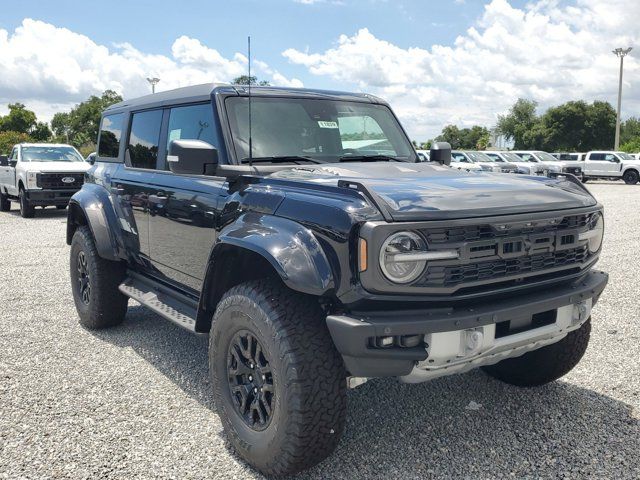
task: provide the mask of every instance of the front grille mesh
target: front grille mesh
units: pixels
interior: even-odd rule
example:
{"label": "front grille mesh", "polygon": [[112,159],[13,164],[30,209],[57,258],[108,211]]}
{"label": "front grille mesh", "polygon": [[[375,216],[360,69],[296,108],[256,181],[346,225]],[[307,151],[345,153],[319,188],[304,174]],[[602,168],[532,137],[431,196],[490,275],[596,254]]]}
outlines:
{"label": "front grille mesh", "polygon": [[487,282],[487,289],[493,283],[510,280],[514,281],[527,277],[545,276],[552,273],[562,276],[561,271],[569,270],[573,271],[572,267],[581,268],[591,257],[584,242],[578,242],[578,232],[586,229],[591,214],[579,214],[538,221],[524,222],[511,222],[507,221],[503,224],[485,224],[424,228],[420,230],[431,249],[457,249],[460,253],[460,259],[455,261],[430,262],[422,276],[412,285],[416,287],[453,290],[476,286],[480,282]]}
{"label": "front grille mesh", "polygon": [[421,286],[430,287],[449,287],[461,284],[473,283],[478,281],[500,279],[508,277],[536,272],[543,272],[559,267],[567,266],[584,262],[587,257],[587,246],[577,248],[510,259],[502,259],[466,265],[442,267],[434,266],[428,268],[420,283]]}
{"label": "front grille mesh", "polygon": [[[79,189],[83,185],[84,179],[84,173],[42,173],[37,175],[37,181],[38,187],[45,189]],[[73,178],[74,182],[63,182],[63,178]]]}

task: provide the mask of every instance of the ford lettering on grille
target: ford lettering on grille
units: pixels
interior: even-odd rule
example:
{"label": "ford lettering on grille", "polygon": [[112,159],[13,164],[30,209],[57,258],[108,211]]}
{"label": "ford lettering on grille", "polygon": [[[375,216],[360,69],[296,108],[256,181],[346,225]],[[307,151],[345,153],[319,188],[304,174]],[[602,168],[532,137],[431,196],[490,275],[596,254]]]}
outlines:
{"label": "ford lettering on grille", "polygon": [[74,177],[64,177],[60,180],[64,183],[68,184],[76,182]]}

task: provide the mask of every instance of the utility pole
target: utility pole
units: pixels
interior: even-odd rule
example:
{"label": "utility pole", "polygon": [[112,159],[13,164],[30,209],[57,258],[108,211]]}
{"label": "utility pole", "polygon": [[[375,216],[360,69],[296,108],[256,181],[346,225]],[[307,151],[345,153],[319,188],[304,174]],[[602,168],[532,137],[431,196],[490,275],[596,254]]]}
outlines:
{"label": "utility pole", "polygon": [[623,70],[623,60],[626,55],[632,50],[632,46],[625,49],[621,48],[617,48],[611,52],[620,58],[619,85],[618,92],[617,113],[616,122],[615,139],[614,150],[618,151],[619,147],[620,138],[621,108],[622,84]]}
{"label": "utility pole", "polygon": [[158,82],[159,84],[160,79],[156,77],[151,78],[147,77],[147,81],[151,84],[152,90],[152,94],[156,93],[155,92],[155,86]]}

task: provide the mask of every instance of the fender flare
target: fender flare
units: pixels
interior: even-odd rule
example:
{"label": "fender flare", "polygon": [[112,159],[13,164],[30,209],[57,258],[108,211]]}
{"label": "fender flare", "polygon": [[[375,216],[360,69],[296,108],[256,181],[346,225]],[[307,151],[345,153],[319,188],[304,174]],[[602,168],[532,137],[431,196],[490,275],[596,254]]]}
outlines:
{"label": "fender flare", "polygon": [[83,216],[92,233],[98,253],[102,257],[109,260],[119,260],[123,258],[120,254],[122,243],[120,236],[120,227],[108,192],[101,186],[94,184],[85,184],[80,191],[76,192],[70,199],[67,220],[67,244],[71,244],[74,233],[78,226],[83,224],[82,218]]}
{"label": "fender flare", "polygon": [[254,213],[247,213],[240,216],[237,221],[223,229],[220,233],[211,253],[209,263],[215,262],[217,254],[222,245],[231,245],[250,250],[260,255],[268,261],[288,287],[299,292],[320,296],[334,288],[333,272],[324,250],[316,237],[311,230],[296,222],[285,218]]}
{"label": "fender flare", "polygon": [[292,220],[267,214],[244,213],[233,223],[228,225],[221,230],[216,241],[211,249],[201,293],[196,322],[196,331],[208,331],[212,315],[225,288],[216,285],[220,280],[224,286],[225,278],[216,278],[218,266],[223,264],[223,259],[230,248],[249,251],[266,260],[288,288],[299,292],[317,296],[325,295],[335,288],[334,274],[321,243],[311,230]]}

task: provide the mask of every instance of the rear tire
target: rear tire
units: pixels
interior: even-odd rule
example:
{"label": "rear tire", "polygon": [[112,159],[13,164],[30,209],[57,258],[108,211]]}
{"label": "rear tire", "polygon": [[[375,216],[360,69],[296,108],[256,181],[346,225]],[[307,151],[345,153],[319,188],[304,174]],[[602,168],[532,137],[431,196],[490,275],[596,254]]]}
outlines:
{"label": "rear tire", "polygon": [[571,332],[563,339],[555,343],[527,353],[519,357],[504,360],[494,365],[483,367],[484,371],[491,376],[508,384],[523,387],[530,387],[539,386],[554,381],[568,373],[579,363],[585,352],[589,342],[591,327],[590,317],[580,328]]}
{"label": "rear tire", "polygon": [[11,207],[11,203],[7,195],[0,193],[0,211],[4,212],[9,211]]}
{"label": "rear tire", "polygon": [[631,185],[637,184],[640,178],[638,171],[634,170],[628,170],[623,174],[623,179],[626,184]]}
{"label": "rear tire", "polygon": [[70,274],[74,301],[80,318],[79,323],[87,329],[99,329],[111,327],[123,322],[126,312],[129,299],[119,291],[118,287],[125,278],[126,270],[122,263],[106,260],[99,256],[90,229],[86,226],[81,226],[75,231],[72,241],[70,259]]}
{"label": "rear tire", "polygon": [[35,207],[30,204],[27,198],[26,193],[24,189],[19,189],[19,193],[20,215],[24,218],[33,218],[35,211]]}
{"label": "rear tire", "polygon": [[292,292],[275,280],[261,280],[238,285],[224,295],[215,312],[209,340],[209,367],[216,406],[228,438],[235,450],[249,463],[266,475],[286,475],[301,471],[318,463],[332,453],[342,435],[346,416],[346,374],[341,357],[335,349],[321,310],[313,298]]}

